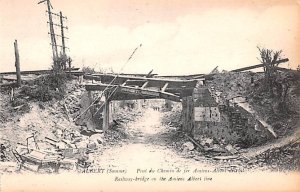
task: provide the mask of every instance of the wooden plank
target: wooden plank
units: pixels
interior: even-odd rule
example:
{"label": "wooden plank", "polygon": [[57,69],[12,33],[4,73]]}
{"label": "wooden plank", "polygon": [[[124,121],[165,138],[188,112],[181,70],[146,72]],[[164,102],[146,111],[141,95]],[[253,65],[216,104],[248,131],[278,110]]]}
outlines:
{"label": "wooden plank", "polygon": [[65,73],[70,74],[76,76],[83,76],[84,74],[84,72],[78,71],[65,71]]}
{"label": "wooden plank", "polygon": [[203,146],[199,143],[194,140],[193,138],[186,134],[185,135],[186,137],[198,147],[202,150],[204,150],[204,146]]}
{"label": "wooden plank", "polygon": [[110,88],[114,88],[118,86],[114,85],[100,84],[99,84],[86,84],[85,87],[87,91],[101,91],[105,90],[106,87]]}
{"label": "wooden plank", "polygon": [[129,79],[125,82],[128,82],[130,85],[130,83],[133,84],[141,84],[142,82],[142,84],[148,81],[146,80],[131,80]]}
{"label": "wooden plank", "polygon": [[146,81],[142,86],[141,88],[143,89],[146,88],[147,84],[148,86],[148,81]]}
{"label": "wooden plank", "polygon": [[83,78],[87,80],[90,80],[101,81],[101,77],[94,76],[90,75],[84,75]]}
{"label": "wooden plank", "polygon": [[137,88],[132,87],[128,87],[122,86],[119,91],[125,93],[136,94],[134,95],[148,96],[153,97],[166,99],[179,102],[180,101],[180,97],[171,93],[162,92],[153,90]]}
{"label": "wooden plank", "polygon": [[[183,95],[187,96],[191,96],[193,92],[194,88],[171,88],[167,87],[165,91],[166,92],[172,93],[176,94],[174,93],[180,93],[183,97]],[[102,91],[108,86],[110,88],[116,87],[117,85],[100,84],[88,84],[86,85],[85,86],[87,91]],[[141,88],[142,89],[144,89],[143,85]]]}
{"label": "wooden plank", "polygon": [[280,71],[292,72],[293,73],[297,72],[297,70],[289,69],[280,67],[276,67],[274,68]]}
{"label": "wooden plank", "polygon": [[[118,75],[126,76],[130,76],[143,77],[147,77],[149,73],[148,74],[136,73],[121,73]],[[153,73],[150,74],[151,77],[159,74]],[[112,75],[117,75],[114,73],[107,73],[105,74]]]}
{"label": "wooden plank", "polygon": [[169,83],[169,87],[195,87],[197,83],[197,80],[177,80],[169,79],[149,78],[140,77],[120,76],[113,75],[101,74],[95,74],[93,75],[85,75],[84,78],[86,79],[90,79],[97,80],[101,79],[101,82],[109,84],[113,79],[115,79],[115,83],[113,84],[121,84],[125,82],[127,80],[133,80],[146,81],[150,82],[148,84],[149,87],[162,87],[167,83]]}
{"label": "wooden plank", "polygon": [[[237,69],[230,71],[233,72],[239,72],[247,70],[254,69],[266,66],[267,65],[269,64],[258,64],[256,65],[255,65],[247,67]],[[287,58],[283,59],[282,59],[275,62],[272,64],[280,64],[286,62],[287,62],[290,60]]]}
{"label": "wooden plank", "polygon": [[136,86],[140,87],[146,82],[148,81],[144,80],[127,80],[126,83],[127,86]]}
{"label": "wooden plank", "polygon": [[132,100],[147,99],[158,99],[158,97],[146,95],[138,95],[126,93],[127,94],[120,92],[115,93],[110,99],[113,100]]}
{"label": "wooden plank", "polygon": [[190,97],[186,97],[182,98],[182,127],[184,132],[188,135],[193,136],[194,132],[195,123],[194,116],[194,104],[192,96],[188,96]]}
{"label": "wooden plank", "polygon": [[104,131],[108,130],[109,126],[109,100],[107,92],[105,96],[105,101],[103,113],[103,131],[106,132]]}
{"label": "wooden plank", "polygon": [[134,87],[121,86],[119,90],[121,92],[129,93],[133,94],[142,95],[148,95],[156,97],[159,97],[159,93],[160,92],[151,90],[136,88],[135,87],[133,88]]}
{"label": "wooden plank", "polygon": [[[23,75],[32,74],[46,74],[51,72],[53,70],[34,70],[30,71],[21,71],[22,76]],[[79,68],[73,68],[69,69],[69,68],[64,72],[74,74],[79,74],[83,75],[84,73],[76,70],[79,70]],[[0,72],[1,75],[14,75],[17,73],[15,72]],[[70,71],[71,70],[73,71]]]}
{"label": "wooden plank", "polygon": [[160,92],[160,96],[161,98],[177,102],[181,102],[181,100],[180,96],[175,95],[170,93],[162,92]]}
{"label": "wooden plank", "polygon": [[173,78],[178,79],[191,80],[197,78],[197,77],[205,75],[206,74],[194,74],[190,75],[174,75],[170,76],[172,75],[166,76],[168,75],[164,76],[158,75],[154,77],[158,78],[168,78],[175,79]]}
{"label": "wooden plank", "polygon": [[152,74],[153,70],[153,69],[145,76],[148,78],[155,76]]}
{"label": "wooden plank", "polygon": [[[202,74],[196,75],[191,75],[192,79],[199,79],[212,80],[214,75],[217,75],[213,73],[211,74],[206,74],[200,75]],[[255,65],[247,67],[236,69],[229,72],[241,72],[247,70],[255,69],[256,68],[263,67],[267,64],[259,64]],[[288,58],[284,58],[286,59],[279,60],[275,63],[278,64],[280,64],[286,62],[290,61],[289,60]]]}
{"label": "wooden plank", "polygon": [[[124,93],[135,95],[139,95],[142,97],[146,97],[148,96],[152,98],[152,97],[166,99],[178,102],[180,102],[181,97],[172,93],[163,92],[149,89],[145,89],[133,87],[125,86],[119,86],[119,90],[117,91]],[[87,91],[96,91],[94,90],[103,91],[106,87],[111,88],[116,87],[116,85],[98,84],[88,84],[86,85],[85,86]]]}
{"label": "wooden plank", "polygon": [[162,90],[162,92],[164,92],[168,86],[169,84],[170,83],[166,83],[163,87]]}
{"label": "wooden plank", "polygon": [[127,82],[126,80],[123,84],[122,82],[122,86],[125,86]]}

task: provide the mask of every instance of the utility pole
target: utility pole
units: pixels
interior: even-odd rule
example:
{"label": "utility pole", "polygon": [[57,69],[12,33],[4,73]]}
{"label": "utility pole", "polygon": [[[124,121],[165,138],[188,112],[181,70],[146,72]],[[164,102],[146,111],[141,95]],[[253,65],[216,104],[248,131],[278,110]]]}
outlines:
{"label": "utility pole", "polygon": [[63,16],[61,10],[60,13],[60,18],[61,32],[62,45],[62,49],[63,55],[66,55],[66,51],[65,48],[66,50],[65,43],[64,28],[63,21]]}
{"label": "utility pole", "polygon": [[15,57],[15,64],[16,70],[17,82],[17,86],[20,87],[21,85],[21,79],[20,66],[19,53],[18,48],[18,44],[16,39],[14,43]]}
{"label": "utility pole", "polygon": [[38,4],[42,4],[40,3],[46,2],[47,4],[47,9],[49,20],[50,33],[52,49],[53,55],[53,59],[55,68],[59,66],[57,66],[58,64],[57,62],[58,54],[56,41],[55,34],[53,24],[51,9],[52,8],[53,8],[51,4],[50,0],[43,0],[38,3]]}
{"label": "utility pole", "polygon": [[[54,69],[59,69],[57,70],[63,69],[64,71],[67,67],[67,61],[69,64],[69,68],[71,65],[71,58],[66,56],[66,49],[68,49],[65,44],[65,39],[69,39],[65,37],[65,33],[64,30],[69,28],[64,24],[64,19],[67,19],[67,17],[63,16],[62,12],[60,10],[59,14],[51,11],[53,8],[51,4],[50,0],[43,0],[38,3],[38,4],[46,2],[47,4],[47,12],[49,17],[49,21],[46,23],[49,23],[50,31],[49,33],[51,38],[52,51],[53,53]],[[54,26],[60,27],[61,31],[60,35],[55,33],[54,28]],[[60,21],[60,23],[55,23],[54,24],[52,16],[57,17],[59,17]],[[61,38],[61,45],[57,44],[56,37]],[[58,53],[58,48],[56,47],[60,47],[60,56]]]}

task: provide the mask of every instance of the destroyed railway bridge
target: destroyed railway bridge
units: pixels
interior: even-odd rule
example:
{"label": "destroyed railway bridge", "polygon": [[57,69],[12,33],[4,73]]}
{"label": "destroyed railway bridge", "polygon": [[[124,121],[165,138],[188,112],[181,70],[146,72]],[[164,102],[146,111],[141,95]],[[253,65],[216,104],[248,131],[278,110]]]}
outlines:
{"label": "destroyed railway bridge", "polygon": [[110,114],[109,105],[111,101],[118,100],[127,100],[150,99],[164,99],[182,103],[182,121],[183,127],[185,132],[191,133],[194,127],[194,114],[193,97],[193,91],[197,84],[197,80],[178,80],[158,78],[136,77],[132,76],[118,75],[97,74],[95,75],[85,75],[84,79],[96,81],[95,83],[89,83],[84,86],[89,93],[90,98],[91,96],[91,91],[102,91],[105,97],[105,101],[103,107],[103,130],[107,130],[109,126],[110,118]]}
{"label": "destroyed railway bridge", "polygon": [[[198,82],[207,80],[213,77],[216,74],[212,73],[206,75],[202,74],[186,76],[169,76],[165,77],[161,76],[152,77],[144,76],[125,75],[103,74],[84,75],[85,80],[92,80],[92,83],[85,84],[85,87],[89,94],[90,100],[92,100],[92,91],[103,91],[100,97],[105,96],[104,103],[99,110],[103,108],[103,131],[108,130],[110,120],[110,102],[116,100],[127,100],[150,99],[164,99],[182,103],[182,127],[184,132],[189,135],[193,135],[193,131],[195,127],[195,113],[194,90]],[[210,121],[220,121],[220,115],[217,108],[210,108],[210,118],[214,118]],[[232,72],[238,72],[263,67],[269,64],[260,64],[233,70]],[[201,114],[202,108],[197,107],[197,118],[200,122],[207,115]],[[288,61],[288,58],[280,60],[274,62],[278,64],[283,63]],[[278,71],[282,68],[277,67]],[[92,106],[92,102],[90,106]],[[198,117],[200,113],[200,117]]]}
{"label": "destroyed railway bridge", "polygon": [[[207,74],[199,74],[184,76],[154,76],[154,74],[123,74],[119,75],[113,74],[84,74],[83,72],[77,71],[80,68],[74,68],[65,70],[66,73],[77,76],[82,76],[85,80],[92,80],[84,86],[88,92],[90,103],[89,107],[82,113],[75,120],[85,113],[90,109],[91,113],[94,114],[94,104],[104,96],[104,102],[98,110],[98,111],[103,110],[103,131],[107,130],[109,126],[109,122],[113,120],[110,117],[110,102],[118,100],[158,99],[164,99],[182,103],[182,125],[183,131],[189,135],[192,135],[195,127],[195,121],[200,122],[205,121],[220,122],[220,114],[217,107],[209,107],[208,112],[210,114],[206,114],[207,107],[196,106],[194,100],[197,100],[197,96],[198,93],[194,92],[196,86],[199,81],[204,81],[212,79],[215,74],[214,72]],[[46,74],[52,72],[49,70],[40,70],[38,71],[19,71],[19,75],[17,75],[17,79],[21,84],[21,75],[32,74]],[[269,63],[263,63],[233,70],[230,72],[240,72],[270,65]],[[101,96],[94,100],[91,93],[94,91],[102,91]],[[270,63],[273,64],[281,64],[290,60],[286,58]],[[0,76],[5,75],[9,75],[18,74],[17,72],[1,72]],[[1,84],[1,86],[13,86],[15,83],[9,83],[7,84]],[[274,67],[281,72],[289,69]],[[198,100],[202,100],[208,95],[204,95],[198,98]],[[15,79],[9,79],[1,77],[0,79],[15,81]],[[272,130],[270,132],[276,137]]]}

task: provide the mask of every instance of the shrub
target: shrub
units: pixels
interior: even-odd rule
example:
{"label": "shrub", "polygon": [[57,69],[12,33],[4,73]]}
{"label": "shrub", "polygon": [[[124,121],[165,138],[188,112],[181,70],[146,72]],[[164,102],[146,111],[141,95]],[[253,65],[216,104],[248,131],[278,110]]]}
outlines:
{"label": "shrub", "polygon": [[68,78],[65,73],[52,73],[46,76],[43,76],[34,81],[35,86],[33,87],[27,86],[23,86],[22,89],[21,94],[29,96],[31,98],[36,99],[40,101],[48,101],[53,99],[54,98],[59,100],[62,99],[65,93],[66,86],[65,84],[68,79]]}
{"label": "shrub", "polygon": [[82,67],[82,71],[85,73],[91,74],[96,73],[95,69],[88,66],[86,67]]}

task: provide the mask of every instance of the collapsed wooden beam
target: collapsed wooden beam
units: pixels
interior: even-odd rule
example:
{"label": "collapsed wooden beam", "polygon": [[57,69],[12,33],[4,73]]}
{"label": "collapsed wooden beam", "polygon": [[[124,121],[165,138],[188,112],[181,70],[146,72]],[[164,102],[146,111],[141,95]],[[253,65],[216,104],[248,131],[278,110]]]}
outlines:
{"label": "collapsed wooden beam", "polygon": [[127,93],[125,94],[121,92],[118,92],[114,94],[111,98],[111,100],[132,100],[147,99],[159,99],[158,97],[146,95],[136,95]]}
{"label": "collapsed wooden beam", "polygon": [[[117,92],[120,92],[124,94],[135,95],[137,95],[141,97],[158,98],[166,99],[178,102],[180,102],[181,97],[172,93],[164,92],[148,89],[143,89],[139,87],[121,86],[123,85],[118,86],[114,85],[100,84],[88,84],[86,85],[85,86],[87,91],[101,91],[105,90],[106,87],[111,88],[116,88],[117,86]],[[112,100],[114,100],[114,97],[112,97]]]}
{"label": "collapsed wooden beam", "polygon": [[163,75],[155,76],[155,78],[170,78],[189,80],[195,79],[199,77],[201,77],[206,74],[194,74],[192,75],[171,75],[173,76],[169,75],[165,75],[165,76]]}
{"label": "collapsed wooden beam", "polygon": [[[188,96],[192,96],[194,89],[195,88],[189,88],[191,87],[185,88],[171,88],[167,87],[164,92],[172,93],[177,95],[177,94],[181,96],[181,97]],[[99,84],[87,84],[86,86],[86,90],[89,91],[103,91],[108,85],[108,88],[112,89],[118,86],[119,85],[115,85]],[[144,85],[140,88],[143,89],[146,87],[143,87]],[[145,85],[147,83],[146,81]],[[122,86],[124,86],[123,84]]]}
{"label": "collapsed wooden beam", "polygon": [[276,70],[287,72],[292,72],[293,73],[298,71],[296,70],[290,69],[279,67],[275,67]]}
{"label": "collapsed wooden beam", "polygon": [[[266,66],[268,64],[259,64],[251,66],[250,66],[237,69],[230,71],[231,72],[240,72],[244,71],[258,68]],[[192,79],[199,79],[212,80],[214,75],[217,75],[214,73],[210,73],[212,74],[206,74],[200,75],[202,74],[196,75],[191,75]],[[274,63],[275,64],[280,64],[286,62],[290,61],[289,60],[288,58],[280,60],[279,60]]]}
{"label": "collapsed wooden beam", "polygon": [[169,84],[170,83],[166,83],[163,87],[161,91],[164,92],[168,86]]}
{"label": "collapsed wooden beam", "polygon": [[[270,64],[257,64],[259,65],[255,65],[247,67],[237,69],[230,71],[233,72],[239,72],[247,70],[254,69],[262,67],[269,65]],[[280,64],[286,62],[290,61],[289,60],[288,58],[284,58],[286,59],[282,59],[277,61],[271,64]]]}
{"label": "collapsed wooden beam", "polygon": [[[127,76],[132,76],[141,77],[152,77],[158,75],[157,73],[150,73],[150,76],[149,76],[149,72],[148,74],[134,73],[121,73],[118,75]],[[111,75],[115,75],[115,73],[107,73],[105,74]]]}
{"label": "collapsed wooden beam", "polygon": [[195,87],[197,83],[197,80],[182,80],[164,79],[154,78],[136,77],[132,77],[119,75],[119,76],[114,75],[100,74],[94,74],[92,75],[85,75],[84,78],[86,79],[100,81],[103,83],[105,83],[109,84],[114,78],[114,83],[112,84],[122,84],[126,81],[128,80],[134,82],[131,80],[138,80],[135,82],[143,82],[148,81],[148,87],[162,87],[167,83],[169,83],[169,87]]}
{"label": "collapsed wooden beam", "polygon": [[126,83],[127,86],[141,86],[146,82],[148,81],[145,80],[127,80]]}
{"label": "collapsed wooden beam", "polygon": [[[34,70],[32,71],[21,71],[21,75],[34,74],[46,74],[51,72],[53,70]],[[68,73],[79,74],[83,75],[84,73],[76,70],[79,70],[79,68],[72,68],[70,69],[66,69],[65,72]],[[0,72],[1,75],[14,75],[17,73],[15,72]],[[70,70],[72,71],[69,71]]]}
{"label": "collapsed wooden beam", "polygon": [[144,83],[141,88],[143,89],[146,88],[147,84],[148,86],[148,81]]}

